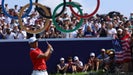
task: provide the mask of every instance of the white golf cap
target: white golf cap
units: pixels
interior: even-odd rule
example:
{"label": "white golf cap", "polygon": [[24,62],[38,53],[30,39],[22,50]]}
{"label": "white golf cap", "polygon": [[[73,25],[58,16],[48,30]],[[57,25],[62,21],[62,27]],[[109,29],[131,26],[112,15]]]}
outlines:
{"label": "white golf cap", "polygon": [[106,52],[105,51],[104,47],[103,49],[101,49],[102,52]]}
{"label": "white golf cap", "polygon": [[126,28],[124,29],[127,31],[130,29]]}
{"label": "white golf cap", "polygon": [[95,56],[95,53],[91,53],[90,56]]}
{"label": "white golf cap", "polygon": [[31,37],[29,40],[29,44],[34,42],[37,41],[36,37]]}
{"label": "white golf cap", "polygon": [[124,30],[121,29],[119,29],[117,30],[122,32]]}
{"label": "white golf cap", "polygon": [[112,51],[108,54],[110,55],[114,54]]}
{"label": "white golf cap", "polygon": [[76,56],[75,55],[74,60],[78,60],[80,59]]}
{"label": "white golf cap", "polygon": [[66,60],[63,58],[64,57],[60,58],[60,61]]}

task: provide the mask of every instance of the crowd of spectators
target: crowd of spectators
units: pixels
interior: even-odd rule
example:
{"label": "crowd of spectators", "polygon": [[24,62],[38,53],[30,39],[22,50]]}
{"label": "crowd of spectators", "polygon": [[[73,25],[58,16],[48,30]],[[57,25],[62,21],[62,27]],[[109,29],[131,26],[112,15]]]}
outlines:
{"label": "crowd of spectators", "polygon": [[[44,38],[83,38],[100,37],[108,37],[119,38],[123,37],[123,38],[124,39],[130,37],[131,37],[133,25],[133,13],[129,14],[129,18],[125,16],[118,12],[114,12],[116,11],[105,14],[97,14],[91,17],[84,19],[82,24],[80,28],[72,32],[68,33],[63,32],[56,29],[55,25],[53,25],[52,19],[49,26],[46,30],[37,34],[37,38],[43,39]],[[14,19],[10,18],[4,14],[0,7],[0,39],[27,39],[33,35],[31,34],[26,32],[25,30],[21,29],[20,25],[19,24],[18,19]],[[27,28],[28,29],[34,30],[43,28],[46,20],[46,18],[41,16],[37,11],[32,11],[29,15],[29,16],[22,19],[23,23]],[[57,17],[56,20],[57,24],[63,29],[68,30],[74,29],[76,27],[80,20],[80,18],[73,15],[68,15],[68,13],[64,12],[61,16]],[[8,13],[13,16],[17,16],[18,13],[22,7],[19,8],[18,5],[15,5],[14,8],[9,9],[8,4],[5,4],[5,8]],[[87,15],[87,13],[84,13],[84,15]],[[124,37],[122,36],[126,36]],[[26,13],[26,10],[25,11]]]}
{"label": "crowd of spectators", "polygon": [[[36,34],[36,37],[40,39],[49,38],[84,38],[103,37],[111,37],[115,39],[127,40],[131,39],[131,44],[130,42],[131,48],[132,50],[133,46],[133,13],[132,11],[130,15],[129,13],[129,17],[127,17],[122,14],[118,12],[113,11],[106,14],[97,14],[91,17],[84,19],[83,18],[83,22],[80,28],[72,32],[67,33],[57,30],[57,29],[50,18],[50,22],[48,28],[42,32]],[[61,63],[57,65],[57,72],[63,73],[68,72],[75,72],[93,70],[98,70],[101,65],[103,69],[104,67],[104,70],[107,70],[110,65],[103,63],[100,62],[106,61],[102,59],[104,58],[100,58],[100,56],[96,58],[95,57],[95,53],[91,53],[93,54],[90,54],[90,59],[89,57],[88,63],[84,64],[79,59],[76,55],[74,58],[74,62],[71,56],[66,60],[69,62],[65,63],[64,60],[66,59],[62,58],[60,59]],[[34,35],[29,33],[28,33],[20,27],[18,20],[19,19],[13,19],[4,14],[1,7],[0,8],[0,39],[27,39],[32,36]],[[32,11],[29,15],[29,16],[22,19],[22,21],[25,27],[30,30],[34,30],[43,28],[46,20],[47,18],[44,17],[40,15],[39,14],[37,11]],[[61,16],[57,17],[56,20],[57,24],[63,29],[68,30],[74,29],[76,27],[80,20],[80,18],[72,14],[70,16],[68,13],[64,12]],[[9,9],[8,4],[5,4],[5,8],[8,13],[13,16],[17,16],[17,15],[22,7],[19,8],[18,5],[15,5],[14,8]],[[111,58],[109,54],[110,59],[112,59],[112,55],[111,54]],[[84,15],[87,15],[87,13],[84,13]],[[100,60],[101,59],[103,60]]]}
{"label": "crowd of spectators", "polygon": [[65,75],[67,73],[75,73],[82,72],[86,72],[86,73],[91,71],[95,71],[97,72],[101,70],[101,71],[105,72],[109,71],[107,72],[114,73],[115,71],[115,69],[117,62],[116,63],[115,51],[112,49],[109,50],[101,49],[101,54],[97,55],[93,52],[91,53],[90,54],[88,58],[86,59],[88,59],[86,63],[81,61],[79,57],[78,56],[74,56],[74,58],[70,57],[69,57],[65,60],[62,56],[60,59],[60,63],[57,64],[57,73]]}

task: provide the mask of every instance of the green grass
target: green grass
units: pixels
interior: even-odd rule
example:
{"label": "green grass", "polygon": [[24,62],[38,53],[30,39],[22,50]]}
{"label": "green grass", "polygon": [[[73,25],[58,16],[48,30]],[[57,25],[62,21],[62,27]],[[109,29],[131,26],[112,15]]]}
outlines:
{"label": "green grass", "polygon": [[[76,73],[72,74],[68,73],[65,75],[88,75],[88,73],[87,73],[79,72],[81,73]],[[63,75],[61,74],[48,74],[51,75]]]}
{"label": "green grass", "polygon": [[[103,72],[101,71],[95,72],[97,71],[92,71],[90,72],[81,72],[71,74],[69,73],[65,74],[67,75],[89,75],[89,73],[93,73],[95,75],[103,75]],[[61,74],[48,74],[51,75],[63,75]]]}
{"label": "green grass", "polygon": [[[95,72],[97,71],[90,71],[92,72],[88,72],[84,73],[86,72],[82,72],[71,74],[67,73],[66,75],[91,75],[89,73],[94,73],[92,75],[107,75],[105,72],[101,71]],[[133,75],[133,72],[127,72],[129,73],[122,74],[118,74],[112,73],[113,74],[109,73],[108,75]],[[63,75],[61,74],[48,74],[51,75]]]}

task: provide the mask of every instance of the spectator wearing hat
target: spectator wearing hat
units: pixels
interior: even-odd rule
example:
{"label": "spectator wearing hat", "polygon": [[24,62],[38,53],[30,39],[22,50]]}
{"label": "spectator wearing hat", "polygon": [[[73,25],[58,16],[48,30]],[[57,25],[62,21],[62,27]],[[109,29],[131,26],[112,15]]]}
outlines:
{"label": "spectator wearing hat", "polygon": [[119,28],[117,31],[117,37],[115,38],[120,39],[124,36],[123,34],[123,30]]}
{"label": "spectator wearing hat", "polygon": [[99,68],[103,69],[105,66],[106,60],[109,56],[106,54],[106,50],[104,49],[105,48],[101,49],[101,54],[96,57],[99,59]]}
{"label": "spectator wearing hat", "polygon": [[57,64],[57,73],[64,74],[66,73],[66,67],[65,60],[62,56],[62,58],[60,58],[60,62],[61,63]]}
{"label": "spectator wearing hat", "polygon": [[74,62],[73,65],[74,63],[73,67],[73,71],[76,72],[82,72],[83,68],[83,62],[79,60],[79,59],[76,55],[74,58]]}
{"label": "spectator wearing hat", "polygon": [[121,40],[130,40],[128,39],[132,36],[131,35],[128,30],[130,30],[128,28],[124,28],[123,30],[119,28],[117,31],[117,38]]}
{"label": "spectator wearing hat", "polygon": [[73,73],[73,69],[72,68],[74,63],[73,62],[72,57],[68,57],[66,65],[67,67],[67,71],[65,72],[69,73]]}
{"label": "spectator wearing hat", "polygon": [[31,37],[29,40],[30,50],[30,57],[33,64],[33,70],[32,75],[48,75],[47,70],[46,62],[50,56],[53,50],[51,45],[49,44],[48,43],[48,47],[46,51],[45,52],[44,54],[43,51],[39,48],[38,47],[38,41],[35,37]]}
{"label": "spectator wearing hat", "polygon": [[99,67],[99,60],[96,58],[95,53],[90,53],[90,57],[87,64],[85,64],[83,70],[84,72],[93,70],[98,71]]}
{"label": "spectator wearing hat", "polygon": [[121,37],[121,40],[129,40],[130,36],[131,38],[131,33],[129,33],[129,28],[125,28],[123,32],[124,35],[122,39]]}
{"label": "spectator wearing hat", "polygon": [[108,72],[114,73],[115,71],[115,67],[116,63],[115,65],[116,60],[115,53],[114,51],[110,51],[109,54],[109,58],[105,60],[107,61],[105,66],[104,69],[106,71],[110,71]]}

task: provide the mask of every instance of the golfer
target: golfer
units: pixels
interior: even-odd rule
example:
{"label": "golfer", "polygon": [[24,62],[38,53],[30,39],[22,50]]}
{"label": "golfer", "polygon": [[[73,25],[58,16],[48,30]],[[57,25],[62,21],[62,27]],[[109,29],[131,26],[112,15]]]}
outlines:
{"label": "golfer", "polygon": [[43,53],[41,49],[38,48],[38,41],[35,37],[31,37],[29,40],[30,50],[30,57],[33,64],[33,71],[31,75],[48,75],[47,70],[46,62],[47,60],[50,56],[53,50],[52,46],[48,43],[48,45],[47,49],[45,53]]}

